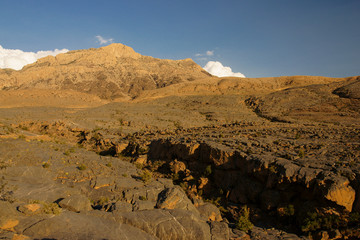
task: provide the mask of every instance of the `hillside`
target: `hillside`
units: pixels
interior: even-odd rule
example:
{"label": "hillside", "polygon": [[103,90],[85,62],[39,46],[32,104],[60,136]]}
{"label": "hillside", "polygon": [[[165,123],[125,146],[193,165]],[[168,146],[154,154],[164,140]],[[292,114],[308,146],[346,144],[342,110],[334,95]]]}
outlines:
{"label": "hillside", "polygon": [[113,44],[97,49],[79,50],[73,51],[55,56],[50,56],[40,59],[33,64],[28,65],[19,71],[15,71],[8,69],[0,70],[0,89],[7,90],[22,89],[20,90],[31,89],[73,90],[81,92],[93,94],[103,99],[127,98],[131,98],[146,90],[160,88],[173,84],[188,81],[192,81],[199,78],[209,77],[210,75],[194,62],[190,59],[180,60],[163,60],[141,55],[137,53],[131,48],[121,44]]}

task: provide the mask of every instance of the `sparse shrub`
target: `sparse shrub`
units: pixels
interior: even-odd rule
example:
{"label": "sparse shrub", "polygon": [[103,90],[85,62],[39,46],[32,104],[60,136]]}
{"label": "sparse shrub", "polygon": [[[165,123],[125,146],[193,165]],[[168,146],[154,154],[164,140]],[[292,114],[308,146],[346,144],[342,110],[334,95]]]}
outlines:
{"label": "sparse shrub", "polygon": [[65,156],[69,156],[70,154],[71,153],[67,150],[63,153]]}
{"label": "sparse shrub", "polygon": [[57,203],[48,203],[43,201],[37,200],[33,200],[35,201],[31,201],[31,203],[39,204],[42,205],[42,212],[46,214],[52,214],[57,215],[61,213],[62,211],[62,210]]}
{"label": "sparse shrub", "polygon": [[182,129],[181,123],[178,121],[174,121],[173,123],[175,128],[178,129]]}
{"label": "sparse shrub", "polygon": [[241,210],[240,215],[236,224],[236,228],[242,231],[246,232],[252,229],[253,227],[253,225],[251,221],[250,220],[250,212],[249,208],[245,205],[246,206],[243,206]]}
{"label": "sparse shrub", "polygon": [[345,226],[346,224],[343,219],[340,219],[339,215],[331,214],[322,214],[318,212],[308,212],[306,217],[303,221],[301,226],[301,230],[304,232],[311,232],[316,231],[320,229],[323,230],[323,229],[328,230],[333,229],[337,229],[342,226]]}
{"label": "sparse shrub", "polygon": [[140,163],[136,162],[133,164],[137,167],[135,168],[142,169],[144,168],[144,165]]}
{"label": "sparse shrub", "polygon": [[253,154],[253,153],[252,149],[248,148],[246,151],[247,154]]}
{"label": "sparse shrub", "polygon": [[28,131],[30,129],[26,126],[24,126],[20,125],[19,127],[23,130]]}
{"label": "sparse shrub", "polygon": [[360,225],[360,213],[356,212],[352,212],[354,213],[350,213],[349,218],[349,225]]}
{"label": "sparse shrub", "polygon": [[300,132],[297,132],[295,136],[295,139],[299,139],[301,136]]}
{"label": "sparse shrub", "polygon": [[43,207],[43,212],[46,214],[52,214],[57,215],[61,213],[62,211],[62,210],[58,205],[57,203],[42,203]]}
{"label": "sparse shrub", "polygon": [[149,172],[151,171],[145,169],[140,176],[140,179],[145,183],[147,183],[151,180],[152,176],[152,172]]}
{"label": "sparse shrub", "polygon": [[83,164],[81,164],[77,167],[79,171],[80,169],[82,171],[87,169],[87,166]]}
{"label": "sparse shrub", "polygon": [[47,162],[44,162],[42,165],[43,168],[49,168],[50,166],[51,165]]}
{"label": "sparse shrub", "polygon": [[124,177],[128,177],[128,174],[125,173],[121,175]]}
{"label": "sparse shrub", "polygon": [[209,176],[212,174],[212,169],[211,165],[209,165],[205,168],[204,172],[204,176],[208,177]]}
{"label": "sparse shrub", "polygon": [[295,214],[295,210],[294,205],[290,204],[284,208],[285,211],[284,212],[285,216],[293,216]]}
{"label": "sparse shrub", "polygon": [[305,153],[303,149],[299,149],[298,154],[299,157],[302,158],[305,156]]}
{"label": "sparse shrub", "polygon": [[110,162],[109,162],[105,165],[110,168],[112,167],[112,163]]}
{"label": "sparse shrub", "polygon": [[102,196],[96,203],[96,205],[100,205],[101,206],[105,205],[109,202],[109,198],[107,197]]}
{"label": "sparse shrub", "polygon": [[287,153],[283,156],[285,159],[292,160],[293,157],[288,153]]}
{"label": "sparse shrub", "polygon": [[270,165],[268,169],[269,169],[269,171],[275,174],[277,173],[277,167],[274,165]]}
{"label": "sparse shrub", "polygon": [[294,215],[295,214],[295,210],[294,205],[290,204],[289,205],[282,207],[280,207],[277,209],[279,216],[284,217],[290,217]]}
{"label": "sparse shrub", "polygon": [[182,182],[179,184],[182,189],[186,192],[187,191],[189,186],[188,183],[189,182]]}
{"label": "sparse shrub", "polygon": [[175,173],[171,175],[172,180],[174,181],[178,181],[179,179],[180,178],[178,173]]}
{"label": "sparse shrub", "polygon": [[147,199],[147,197],[145,196],[139,196],[139,199],[143,201],[146,201]]}
{"label": "sparse shrub", "polygon": [[18,139],[25,139],[26,138],[25,135],[20,135],[19,134]]}

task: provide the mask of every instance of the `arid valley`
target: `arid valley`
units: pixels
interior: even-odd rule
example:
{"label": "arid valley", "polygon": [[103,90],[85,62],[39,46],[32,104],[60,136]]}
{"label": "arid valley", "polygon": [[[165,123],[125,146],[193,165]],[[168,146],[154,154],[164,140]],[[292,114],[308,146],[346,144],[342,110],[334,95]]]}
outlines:
{"label": "arid valley", "polygon": [[260,78],[214,77],[190,59],[167,60],[144,56],[123,44],[112,44],[105,47],[73,51],[43,58],[21,70],[0,69],[0,239],[210,239],[360,239],[360,76],[333,78],[309,76],[291,76]]}

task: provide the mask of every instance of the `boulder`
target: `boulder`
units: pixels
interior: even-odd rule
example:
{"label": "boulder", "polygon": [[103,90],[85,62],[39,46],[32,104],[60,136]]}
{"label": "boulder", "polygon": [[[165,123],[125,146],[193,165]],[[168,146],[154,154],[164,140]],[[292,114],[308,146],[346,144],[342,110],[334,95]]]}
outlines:
{"label": "boulder", "polygon": [[211,240],[228,240],[230,237],[230,233],[229,228],[227,223],[223,222],[212,222],[210,223],[211,235]]}
{"label": "boulder", "polygon": [[110,220],[88,215],[71,212],[64,212],[63,214],[52,217],[36,223],[24,230],[24,234],[33,238],[50,239],[110,239],[157,239],[140,230],[125,224],[120,224]]}
{"label": "boulder", "polygon": [[131,212],[133,208],[132,204],[127,202],[119,201],[117,202],[112,204],[111,208],[110,209],[111,212]]}
{"label": "boulder", "polygon": [[179,186],[176,186],[171,188],[167,188],[161,192],[157,201],[156,208],[167,209],[185,209],[198,214],[196,207],[192,204],[191,200],[187,197],[185,193]]}
{"label": "boulder", "polygon": [[23,204],[18,207],[18,211],[22,212],[23,213],[26,215],[35,215],[41,213],[42,207],[42,205],[40,204]]}
{"label": "boulder", "polygon": [[14,207],[10,203],[2,201],[0,201],[0,230],[10,230],[14,228],[15,226],[19,224],[19,217],[17,212]]}
{"label": "boulder", "polygon": [[65,198],[59,202],[60,207],[67,209],[67,210],[75,212],[88,211],[92,210],[91,204],[89,200],[86,196],[82,195],[73,195],[66,198]]}
{"label": "boulder", "polygon": [[147,233],[162,240],[168,239],[177,240],[207,240],[211,239],[209,225],[195,214],[190,211],[179,209],[168,210],[162,209],[155,209],[151,210],[148,210],[124,213],[114,215],[114,218],[119,222],[131,225],[142,230]]}
{"label": "boulder", "polygon": [[197,207],[197,209],[202,217],[208,221],[222,221],[222,219],[220,211],[214,204],[209,203],[205,203]]}

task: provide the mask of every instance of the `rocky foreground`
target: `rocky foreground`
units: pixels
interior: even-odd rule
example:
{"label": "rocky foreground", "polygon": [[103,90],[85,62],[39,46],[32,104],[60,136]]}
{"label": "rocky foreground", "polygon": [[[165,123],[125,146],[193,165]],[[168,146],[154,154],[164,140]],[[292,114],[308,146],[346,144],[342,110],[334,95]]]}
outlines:
{"label": "rocky foreground", "polygon": [[[1,222],[2,236],[9,239],[16,237],[63,239],[118,239],[126,238],[147,239],[297,239],[309,237],[317,239],[359,238],[359,176],[360,164],[358,160],[360,152],[359,143],[360,127],[345,128],[334,124],[311,124],[306,125],[290,124],[286,127],[276,122],[265,127],[255,123],[241,122],[228,125],[138,133],[121,137],[106,130],[98,129],[91,131],[71,127],[61,123],[36,123],[32,122],[14,126],[3,126],[1,134],[1,200]],[[251,213],[247,216],[243,215],[245,208]]]}

